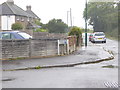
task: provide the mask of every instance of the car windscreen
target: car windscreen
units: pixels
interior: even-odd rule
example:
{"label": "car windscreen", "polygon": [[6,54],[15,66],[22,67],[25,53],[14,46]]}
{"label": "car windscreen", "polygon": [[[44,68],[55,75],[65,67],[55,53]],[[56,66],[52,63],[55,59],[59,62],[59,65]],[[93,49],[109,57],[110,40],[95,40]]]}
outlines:
{"label": "car windscreen", "polygon": [[33,37],[26,33],[19,32],[18,34],[22,36],[24,39],[29,39]]}

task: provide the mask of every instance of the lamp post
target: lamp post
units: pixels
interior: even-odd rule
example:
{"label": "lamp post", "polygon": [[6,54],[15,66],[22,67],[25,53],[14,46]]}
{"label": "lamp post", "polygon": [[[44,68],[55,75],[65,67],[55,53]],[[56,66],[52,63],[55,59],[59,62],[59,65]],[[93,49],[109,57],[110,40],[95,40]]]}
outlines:
{"label": "lamp post", "polygon": [[84,10],[86,10],[85,21],[85,45],[87,48],[87,0],[86,0],[86,4],[85,5],[86,9]]}

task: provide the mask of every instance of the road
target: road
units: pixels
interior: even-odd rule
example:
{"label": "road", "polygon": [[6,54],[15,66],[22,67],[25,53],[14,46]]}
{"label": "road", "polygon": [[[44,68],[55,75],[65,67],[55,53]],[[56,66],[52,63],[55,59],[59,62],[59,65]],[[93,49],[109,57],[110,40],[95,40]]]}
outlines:
{"label": "road", "polygon": [[[3,84],[2,82],[3,88],[117,88],[118,86],[118,42],[116,41],[110,40],[108,39],[106,44],[96,43],[95,44],[88,42],[88,48],[83,47],[81,51],[81,49],[77,52],[72,55],[61,57],[47,58],[46,62],[44,59],[41,59],[41,66],[42,64],[44,65],[47,61],[47,66],[49,62],[52,66],[53,63],[58,64],[68,63],[70,61],[68,61],[69,59],[72,64],[74,59],[76,63],[77,61],[78,63],[78,59],[86,60],[90,60],[97,59],[98,56],[99,55],[99,58],[102,58],[110,55],[104,55],[104,52],[98,50],[100,49],[104,47],[107,50],[109,50],[113,52],[115,58],[113,59],[115,60],[100,62],[102,63],[97,63],[85,65],[78,65],[73,67],[51,68],[45,69],[18,71],[4,71],[3,74]],[[16,66],[24,65],[26,64],[18,64],[14,66],[12,62],[12,65],[9,66],[12,67],[12,68]],[[92,53],[90,53],[90,50],[94,50],[96,51],[96,52]],[[55,60],[57,59],[64,63],[60,63],[60,61],[59,61],[55,62]],[[83,55],[86,53],[83,51],[88,51],[86,55]],[[50,62],[52,59],[54,61],[52,62]],[[34,61],[31,60],[32,64]],[[4,67],[4,66],[2,67],[7,68],[9,67]],[[66,61],[64,62],[63,62],[64,60]],[[97,52],[100,54],[96,53]],[[96,50],[94,49],[98,49]],[[26,60],[25,62],[27,62]],[[38,65],[37,63],[36,65]],[[84,57],[81,57],[82,56]],[[67,62],[66,60],[67,59]],[[104,67],[106,68],[103,68]]]}

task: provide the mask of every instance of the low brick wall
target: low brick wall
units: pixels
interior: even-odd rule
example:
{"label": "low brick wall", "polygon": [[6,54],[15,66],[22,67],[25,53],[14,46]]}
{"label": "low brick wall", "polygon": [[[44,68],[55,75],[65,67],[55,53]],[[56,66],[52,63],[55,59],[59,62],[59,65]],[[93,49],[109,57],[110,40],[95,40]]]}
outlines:
{"label": "low brick wall", "polygon": [[76,36],[68,36],[69,44],[69,53],[71,53],[75,51],[76,50],[77,38]]}

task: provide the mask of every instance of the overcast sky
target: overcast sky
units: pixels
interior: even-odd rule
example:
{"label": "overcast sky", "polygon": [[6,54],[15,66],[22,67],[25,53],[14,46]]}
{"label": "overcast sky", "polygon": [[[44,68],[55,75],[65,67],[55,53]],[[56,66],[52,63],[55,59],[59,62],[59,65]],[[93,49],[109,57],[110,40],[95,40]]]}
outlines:
{"label": "overcast sky", "polygon": [[[29,5],[33,6],[32,7],[32,11],[36,14],[41,18],[41,22],[45,24],[46,23],[50,20],[54,18],[57,19],[62,19],[66,24],[67,22],[67,11],[70,11],[70,7],[72,9],[73,25],[76,26],[81,27],[85,27],[84,24],[85,23],[83,17],[82,19],[83,15],[83,11],[85,7],[85,0],[14,0],[14,3],[18,6],[25,10],[26,10],[26,6]],[[3,4],[1,3],[8,1],[6,0],[0,0],[0,4]],[[69,26],[70,24],[70,19],[69,21]]]}

